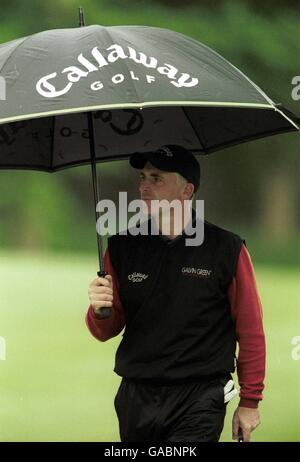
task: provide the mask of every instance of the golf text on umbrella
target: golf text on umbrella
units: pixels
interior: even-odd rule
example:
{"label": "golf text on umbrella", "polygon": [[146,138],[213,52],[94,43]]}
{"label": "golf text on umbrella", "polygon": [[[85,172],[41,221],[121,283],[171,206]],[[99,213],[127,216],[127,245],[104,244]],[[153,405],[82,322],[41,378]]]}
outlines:
{"label": "golf text on umbrella", "polygon": [[[66,74],[66,78],[67,82],[65,87],[59,90],[54,86],[54,80],[57,76],[57,71],[46,75],[39,79],[36,85],[37,92],[46,98],[52,98],[60,96],[69,92],[74,83],[79,82],[81,78],[87,77],[90,73],[98,71],[103,67],[114,63],[120,59],[130,59],[136,63],[141,64],[147,68],[154,69],[159,73],[166,76],[171,80],[171,84],[178,88],[185,87],[195,87],[198,83],[198,79],[190,76],[188,73],[182,73],[178,77],[178,69],[171,64],[165,63],[161,66],[158,66],[158,60],[154,57],[149,57],[140,51],[138,54],[136,50],[128,46],[128,55],[121,45],[114,44],[106,49],[110,53],[105,58],[96,46],[91,50],[91,54],[98,65],[98,67],[81,53],[77,58],[78,63],[82,65],[84,69],[76,65],[67,67],[61,71],[61,74]],[[125,76],[119,73],[113,76],[111,80],[115,84],[121,83],[125,80]],[[90,88],[95,91],[102,89],[104,87],[102,81],[96,81],[91,84]],[[155,81],[155,76],[150,75],[146,75],[146,79],[148,83]],[[135,81],[140,79],[130,70],[130,77]]]}

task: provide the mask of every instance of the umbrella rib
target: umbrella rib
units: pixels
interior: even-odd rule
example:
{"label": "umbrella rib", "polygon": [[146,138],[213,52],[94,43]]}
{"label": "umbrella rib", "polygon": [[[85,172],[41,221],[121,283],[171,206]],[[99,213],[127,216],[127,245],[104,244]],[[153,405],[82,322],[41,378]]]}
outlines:
{"label": "umbrella rib", "polygon": [[[134,80],[131,81],[135,93],[136,101],[137,102],[139,101],[139,97],[138,93]],[[106,33],[109,37],[112,42],[118,43],[118,39],[117,41],[113,41],[113,36],[114,34],[110,33],[114,31],[108,31],[108,28],[105,28],[105,31]],[[127,70],[129,74],[131,70],[127,63],[125,59],[124,59],[122,63]],[[114,35],[116,35],[116,37],[118,37],[118,33]],[[132,43],[129,44],[132,45]],[[127,46],[129,46],[128,43]]]}
{"label": "umbrella rib", "polygon": [[[280,113],[280,115],[292,124],[296,129],[300,130],[300,127],[289,117],[279,108],[275,105],[274,108],[275,111]],[[297,123],[299,123],[298,121],[297,119]]]}
{"label": "umbrella rib", "polygon": [[230,63],[249,83],[264,97],[273,108],[275,111],[279,112],[282,117],[289,121],[289,123],[293,125],[295,128],[299,130],[299,127],[287,116],[279,109],[276,106],[275,102],[273,102],[269,96],[255,83],[246,75],[239,69],[231,63]]}
{"label": "umbrella rib", "polygon": [[[275,103],[274,103],[263,90],[259,87],[246,75],[236,66],[229,61],[215,50],[211,48],[203,43],[201,43],[202,47],[206,49],[210,53],[214,54],[217,58],[222,60],[224,62],[231,67],[246,79],[251,85],[255,87],[258,91],[269,103],[273,108]],[[196,40],[192,39],[190,40],[194,41]]]}
{"label": "umbrella rib", "polygon": [[4,67],[8,62],[14,52],[22,45],[23,45],[23,43],[33,37],[33,35],[35,35],[37,34],[34,34],[30,36],[25,37],[21,43],[20,43],[14,48],[13,49],[6,60],[4,61],[3,65],[0,70],[0,72],[2,71]]}
{"label": "umbrella rib", "polygon": [[202,149],[205,154],[209,154],[208,153],[201,138],[199,134],[196,130],[192,121],[191,120],[191,119],[187,113],[185,108],[183,107],[181,107],[182,110],[189,122],[200,144],[201,147],[202,145]]}

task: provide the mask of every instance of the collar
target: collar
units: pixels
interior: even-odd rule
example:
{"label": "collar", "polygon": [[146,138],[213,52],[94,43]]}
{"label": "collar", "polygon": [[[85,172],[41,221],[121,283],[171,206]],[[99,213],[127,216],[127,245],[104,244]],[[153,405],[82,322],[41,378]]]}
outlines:
{"label": "collar", "polygon": [[184,228],[180,234],[173,238],[171,238],[166,235],[162,234],[162,232],[158,229],[156,221],[153,217],[148,220],[148,229],[151,234],[151,228],[159,232],[155,235],[163,241],[170,245],[179,241],[186,238],[193,238],[195,235],[195,230],[193,234],[186,234],[186,231],[190,226],[195,227],[195,224],[197,219],[196,215],[196,211],[192,208],[191,218]]}

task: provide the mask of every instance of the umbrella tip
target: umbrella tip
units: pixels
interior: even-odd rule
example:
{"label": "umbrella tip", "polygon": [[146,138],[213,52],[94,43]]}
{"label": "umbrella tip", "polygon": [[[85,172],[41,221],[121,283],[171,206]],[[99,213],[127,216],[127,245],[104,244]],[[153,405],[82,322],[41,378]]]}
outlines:
{"label": "umbrella tip", "polygon": [[85,26],[84,10],[83,7],[79,7],[79,26],[81,27]]}

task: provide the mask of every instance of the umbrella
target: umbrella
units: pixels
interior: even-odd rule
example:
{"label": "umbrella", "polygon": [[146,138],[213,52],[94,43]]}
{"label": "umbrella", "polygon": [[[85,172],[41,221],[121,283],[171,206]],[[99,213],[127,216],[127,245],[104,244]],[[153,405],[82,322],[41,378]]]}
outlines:
{"label": "umbrella", "polygon": [[[96,162],[127,158],[133,152],[154,150],[164,144],[178,144],[203,155],[234,145],[259,138],[291,131],[299,130],[299,119],[285,108],[275,103],[242,72],[213,50],[191,38],[167,29],[139,26],[118,26],[106,27],[98,25],[84,26],[83,9],[80,9],[80,27],[45,31],[0,45],[0,76],[5,85],[5,99],[0,100],[0,168],[32,169],[50,172],[73,166],[91,163],[95,205],[100,201],[96,173]],[[97,234],[99,262],[99,276],[104,274],[101,235]],[[103,316],[109,315],[109,310],[102,309]]]}

